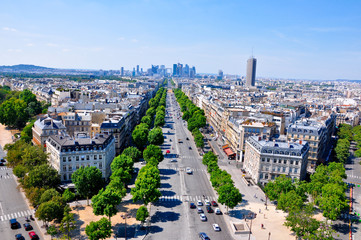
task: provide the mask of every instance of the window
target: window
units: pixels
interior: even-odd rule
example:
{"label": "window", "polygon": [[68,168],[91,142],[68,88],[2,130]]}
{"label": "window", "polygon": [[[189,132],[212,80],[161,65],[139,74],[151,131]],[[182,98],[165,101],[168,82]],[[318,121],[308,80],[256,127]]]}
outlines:
{"label": "window", "polygon": [[282,172],[286,172],[286,167],[283,167],[282,170]]}
{"label": "window", "polygon": [[263,174],[261,173],[260,175],[260,179],[262,179],[263,178]]}
{"label": "window", "polygon": [[292,161],[291,159],[290,164],[293,164],[293,160]]}
{"label": "window", "polygon": [[262,162],[265,162],[265,158],[262,158]]}
{"label": "window", "polygon": [[79,169],[79,164],[77,164],[76,167],[76,169]]}
{"label": "window", "polygon": [[97,160],[97,155],[94,155],[94,160]]}
{"label": "window", "polygon": [[278,167],[277,171],[280,172],[281,171],[281,167]]}
{"label": "window", "polygon": [[274,158],[273,163],[276,163],[277,161],[277,159],[275,159]]}
{"label": "window", "polygon": [[292,173],[293,168],[291,166],[289,169],[289,173]]}
{"label": "window", "polygon": [[85,156],[83,154],[81,157],[82,162],[83,161],[85,160]]}
{"label": "window", "polygon": [[69,174],[69,180],[71,180],[71,174]]}
{"label": "window", "polygon": [[89,160],[90,159],[89,155],[86,155],[86,160]]}
{"label": "window", "polygon": [[63,176],[63,180],[66,181],[67,179],[67,175],[65,173]]}
{"label": "window", "polygon": [[99,155],[99,159],[101,160],[102,159],[102,155]]}
{"label": "window", "polygon": [[269,163],[270,162],[270,158],[267,158],[267,162]]}
{"label": "window", "polygon": [[282,162],[281,158],[280,160],[279,158],[278,163],[281,164]]}
{"label": "window", "polygon": [[63,162],[66,162],[66,157],[63,157]]}
{"label": "window", "polygon": [[298,168],[294,168],[294,173],[298,173]]}
{"label": "window", "polygon": [[63,171],[66,171],[67,169],[66,165],[63,165]]}
{"label": "window", "polygon": [[76,156],[76,161],[79,161],[79,156]]}
{"label": "window", "polygon": [[295,165],[298,165],[298,161],[295,161]]}
{"label": "window", "polygon": [[99,169],[102,169],[102,163],[100,161],[99,165]]}
{"label": "window", "polygon": [[71,162],[71,157],[68,157],[68,162]]}
{"label": "window", "polygon": [[266,172],[265,177],[265,179],[268,179],[268,174]]}
{"label": "window", "polygon": [[287,160],[284,160],[283,163],[286,164],[287,164]]}

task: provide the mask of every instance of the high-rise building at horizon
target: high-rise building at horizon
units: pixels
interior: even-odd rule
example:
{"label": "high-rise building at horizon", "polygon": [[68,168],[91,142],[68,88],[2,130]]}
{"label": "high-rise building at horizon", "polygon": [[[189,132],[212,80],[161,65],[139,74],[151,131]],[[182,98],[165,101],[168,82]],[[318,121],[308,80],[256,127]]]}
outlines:
{"label": "high-rise building at horizon", "polygon": [[255,86],[256,69],[256,65],[257,59],[252,56],[251,58],[247,60],[247,69],[246,82],[246,86],[248,87]]}
{"label": "high-rise building at horizon", "polygon": [[120,74],[122,76],[124,76],[124,67],[121,67]]}
{"label": "high-rise building at horizon", "polygon": [[219,70],[217,78],[218,80],[222,80],[223,78],[223,71],[221,70]]}
{"label": "high-rise building at horizon", "polygon": [[139,75],[140,74],[139,69],[139,65],[137,65],[136,68],[136,75]]}

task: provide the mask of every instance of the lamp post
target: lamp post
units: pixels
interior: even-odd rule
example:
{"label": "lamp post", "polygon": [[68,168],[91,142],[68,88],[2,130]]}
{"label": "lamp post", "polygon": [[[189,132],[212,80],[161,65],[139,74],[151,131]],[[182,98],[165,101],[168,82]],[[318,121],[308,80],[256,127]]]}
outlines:
{"label": "lamp post", "polygon": [[250,240],[251,232],[252,226],[253,216],[249,217],[251,218],[251,222],[250,227],[249,236],[248,240]]}
{"label": "lamp post", "polygon": [[269,232],[268,240],[270,240],[271,232]]}
{"label": "lamp post", "polygon": [[131,217],[129,216],[131,215],[125,214],[121,215],[121,216],[124,220],[125,218],[125,240],[127,239],[127,224],[126,219]]}

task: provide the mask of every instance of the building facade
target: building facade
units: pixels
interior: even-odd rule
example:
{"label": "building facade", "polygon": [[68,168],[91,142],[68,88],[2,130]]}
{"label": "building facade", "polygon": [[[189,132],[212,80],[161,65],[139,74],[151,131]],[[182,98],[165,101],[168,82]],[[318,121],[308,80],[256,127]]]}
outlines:
{"label": "building facade", "polygon": [[60,120],[58,121],[48,117],[42,117],[35,121],[32,130],[33,137],[32,142],[35,145],[46,147],[46,140],[47,140],[49,136],[55,135],[59,135],[61,132],[65,132],[66,131],[66,127],[64,126]]}
{"label": "building facade", "polygon": [[251,58],[247,60],[247,69],[246,82],[246,86],[249,87],[253,87],[255,86],[256,68],[256,62],[257,62],[256,58],[251,57]]}
{"label": "building facade", "polygon": [[70,182],[72,173],[81,167],[94,166],[98,168],[102,173],[103,178],[106,179],[110,177],[111,172],[110,165],[115,156],[115,141],[112,135],[99,134],[94,138],[78,138],[64,137],[56,135],[49,136],[46,142],[46,149],[49,154],[49,161],[52,167],[57,170],[61,177],[61,182]]}
{"label": "building facade", "polygon": [[306,178],[307,168],[307,162],[309,147],[308,143],[303,141],[293,142],[282,142],[261,140],[261,137],[251,136],[246,142],[245,158],[244,167],[255,183],[264,185],[270,181],[281,175],[285,175],[293,179],[303,180]]}

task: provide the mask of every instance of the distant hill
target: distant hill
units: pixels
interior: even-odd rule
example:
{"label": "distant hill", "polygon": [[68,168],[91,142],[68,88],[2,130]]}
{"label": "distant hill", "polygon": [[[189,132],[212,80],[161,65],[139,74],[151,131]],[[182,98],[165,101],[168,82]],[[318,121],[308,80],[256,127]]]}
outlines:
{"label": "distant hill", "polygon": [[39,66],[23,64],[18,64],[20,65],[6,66],[0,66],[0,72],[43,72],[56,70],[54,68],[50,68]]}

